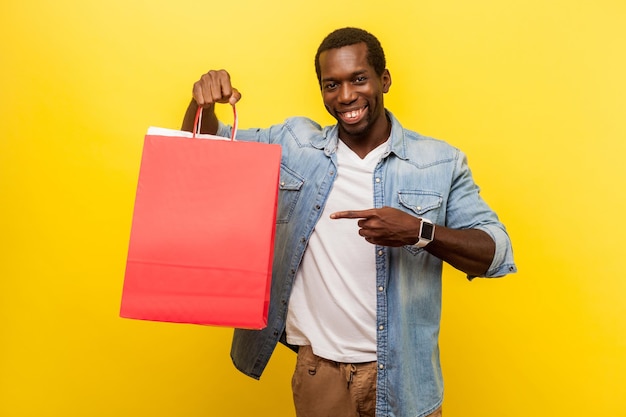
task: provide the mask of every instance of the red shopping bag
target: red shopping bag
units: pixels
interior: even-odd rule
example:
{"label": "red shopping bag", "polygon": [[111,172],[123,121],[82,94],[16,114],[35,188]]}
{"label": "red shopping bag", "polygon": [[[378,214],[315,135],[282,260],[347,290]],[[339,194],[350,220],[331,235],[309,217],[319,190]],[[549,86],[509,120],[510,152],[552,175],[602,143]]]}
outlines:
{"label": "red shopping bag", "polygon": [[281,151],[278,145],[234,141],[237,117],[231,140],[196,133],[201,109],[198,110],[193,133],[173,131],[167,132],[176,136],[148,133],[145,138],[135,202],[120,312],[124,318],[260,329],[267,325]]}

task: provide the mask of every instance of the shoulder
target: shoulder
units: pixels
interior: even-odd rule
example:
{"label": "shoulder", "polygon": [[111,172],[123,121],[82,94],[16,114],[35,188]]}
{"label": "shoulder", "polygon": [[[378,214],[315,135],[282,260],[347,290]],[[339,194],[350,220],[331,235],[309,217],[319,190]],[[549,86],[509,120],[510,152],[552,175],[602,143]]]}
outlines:
{"label": "shoulder", "polygon": [[413,130],[405,128],[391,112],[386,111],[392,123],[391,140],[391,150],[402,159],[412,162],[419,166],[425,166],[445,162],[451,162],[459,159],[462,154],[460,150],[443,140],[421,134]]}
{"label": "shoulder", "polygon": [[446,141],[438,138],[430,137],[408,129],[403,129],[404,138],[407,146],[413,148],[423,148],[437,150],[443,152],[455,153],[460,152],[460,150]]}
{"label": "shoulder", "polygon": [[322,132],[323,128],[319,124],[313,120],[306,117],[297,116],[286,119],[282,125],[283,128],[289,131],[298,136],[303,135],[318,135]]}
{"label": "shoulder", "polygon": [[270,128],[272,136],[281,138],[280,141],[294,142],[301,146],[307,146],[311,144],[317,144],[324,141],[326,134],[326,129],[310,118],[297,116],[288,118],[281,124],[275,125]]}
{"label": "shoulder", "polygon": [[309,118],[297,116],[288,118],[282,123],[275,124],[265,129],[255,129],[258,131],[264,130],[269,132],[274,135],[279,134],[291,133],[295,135],[299,135],[303,134],[308,135],[319,135],[324,129],[316,122]]}
{"label": "shoulder", "polygon": [[300,147],[307,147],[309,146],[320,147],[316,144],[323,143],[327,135],[326,128],[321,127],[317,122],[305,117],[290,117],[281,123],[275,124],[265,128],[250,128],[239,130],[237,134],[237,139],[245,141],[254,141],[266,143],[274,143],[286,146],[296,145]]}
{"label": "shoulder", "polygon": [[407,159],[413,161],[420,166],[426,166],[443,163],[454,163],[463,157],[462,151],[443,140],[423,135],[417,132],[402,128],[402,144]]}

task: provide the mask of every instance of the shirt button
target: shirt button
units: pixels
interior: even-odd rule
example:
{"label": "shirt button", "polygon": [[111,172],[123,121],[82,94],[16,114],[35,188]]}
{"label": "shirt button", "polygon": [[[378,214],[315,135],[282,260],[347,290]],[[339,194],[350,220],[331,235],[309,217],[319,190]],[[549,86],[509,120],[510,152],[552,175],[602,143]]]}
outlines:
{"label": "shirt button", "polygon": [[416,210],[420,211],[418,210],[422,210],[422,207],[421,206],[417,206],[416,209]]}
{"label": "shirt button", "polygon": [[316,205],[315,208],[316,210],[320,210],[321,206],[320,205]]}
{"label": "shirt button", "polygon": [[382,370],[383,368],[384,370],[384,365],[383,364],[379,364],[378,367],[378,368]]}
{"label": "shirt button", "polygon": [[384,328],[383,324],[382,326],[381,324],[379,327],[379,330],[383,330]]}
{"label": "shirt button", "polygon": [[378,289],[379,292],[382,292],[384,290],[383,286],[379,286]]}
{"label": "shirt button", "polygon": [[381,181],[381,179],[380,178],[376,178],[375,181],[376,183],[380,183]]}
{"label": "shirt button", "polygon": [[379,256],[381,256],[385,253],[381,250],[379,250],[378,253]]}

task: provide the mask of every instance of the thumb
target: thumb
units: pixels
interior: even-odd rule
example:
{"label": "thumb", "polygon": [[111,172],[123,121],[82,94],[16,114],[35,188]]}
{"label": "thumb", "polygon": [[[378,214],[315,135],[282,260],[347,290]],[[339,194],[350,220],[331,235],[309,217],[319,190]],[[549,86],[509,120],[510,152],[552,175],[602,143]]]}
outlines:
{"label": "thumb", "polygon": [[242,97],[240,92],[235,88],[233,88],[233,91],[229,99],[229,103],[234,106],[241,98]]}

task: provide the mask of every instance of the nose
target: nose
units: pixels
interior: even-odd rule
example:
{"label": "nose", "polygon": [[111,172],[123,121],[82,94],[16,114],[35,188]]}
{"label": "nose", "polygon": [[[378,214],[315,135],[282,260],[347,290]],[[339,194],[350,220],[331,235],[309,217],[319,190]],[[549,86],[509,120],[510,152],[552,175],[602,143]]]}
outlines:
{"label": "nose", "polygon": [[339,101],[343,104],[349,104],[355,101],[356,97],[355,90],[351,84],[352,83],[342,83],[340,87],[339,95],[338,97]]}

